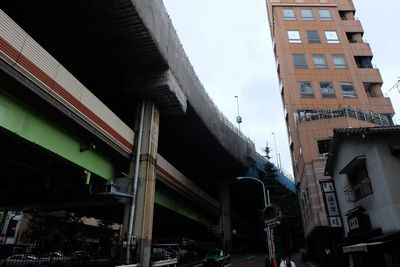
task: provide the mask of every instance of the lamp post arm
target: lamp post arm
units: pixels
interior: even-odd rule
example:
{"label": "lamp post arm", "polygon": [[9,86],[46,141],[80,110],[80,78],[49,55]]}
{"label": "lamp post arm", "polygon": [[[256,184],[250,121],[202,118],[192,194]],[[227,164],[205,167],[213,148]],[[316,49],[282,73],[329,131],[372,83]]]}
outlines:
{"label": "lamp post arm", "polygon": [[238,181],[239,180],[245,179],[254,180],[260,183],[261,183],[263,191],[264,206],[270,205],[270,199],[269,192],[268,188],[266,191],[265,186],[265,184],[261,180],[254,177],[237,177]]}
{"label": "lamp post arm", "polygon": [[257,181],[259,181],[262,185],[263,190],[264,202],[264,207],[268,206],[266,205],[268,204],[269,206],[269,192],[268,195],[268,203],[267,201],[266,194],[265,185],[261,180],[257,179]]}

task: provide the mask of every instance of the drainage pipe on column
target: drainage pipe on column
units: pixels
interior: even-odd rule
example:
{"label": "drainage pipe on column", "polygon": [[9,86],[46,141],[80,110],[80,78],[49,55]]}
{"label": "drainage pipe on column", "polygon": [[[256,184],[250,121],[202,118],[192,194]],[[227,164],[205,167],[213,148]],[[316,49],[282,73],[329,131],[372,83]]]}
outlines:
{"label": "drainage pipe on column", "polygon": [[132,190],[132,200],[130,212],[129,222],[128,235],[127,258],[128,263],[130,263],[131,257],[131,248],[133,241],[133,229],[135,217],[136,203],[137,190],[139,177],[139,169],[140,159],[142,140],[144,120],[145,102],[143,99],[141,107],[139,131],[138,136],[138,143],[136,147],[136,152],[134,172]]}

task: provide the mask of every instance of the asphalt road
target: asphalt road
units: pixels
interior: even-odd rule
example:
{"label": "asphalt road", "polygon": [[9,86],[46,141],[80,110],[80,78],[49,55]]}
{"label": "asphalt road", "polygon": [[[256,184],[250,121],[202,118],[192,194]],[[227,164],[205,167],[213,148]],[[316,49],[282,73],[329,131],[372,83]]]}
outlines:
{"label": "asphalt road", "polygon": [[[241,254],[237,255],[232,255],[231,258],[231,264],[227,265],[223,267],[265,267],[265,255],[261,254]],[[303,263],[300,259],[301,258],[299,254],[293,254],[292,257],[292,261],[294,261],[296,265],[296,267],[308,267],[312,266],[307,263]],[[203,267],[203,263],[195,266],[193,267]],[[279,260],[276,265],[279,266],[280,262]]]}
{"label": "asphalt road", "polygon": [[265,255],[247,254],[245,255],[238,255],[232,256],[231,261],[231,267],[264,267],[265,265]]}
{"label": "asphalt road", "polygon": [[[265,267],[265,255],[257,254],[244,254],[242,255],[233,255],[231,258],[231,267]],[[311,266],[307,263],[303,263],[299,254],[293,254],[292,257],[292,261],[294,261],[296,265],[296,267],[307,267]],[[276,265],[279,266],[280,262],[279,260]]]}

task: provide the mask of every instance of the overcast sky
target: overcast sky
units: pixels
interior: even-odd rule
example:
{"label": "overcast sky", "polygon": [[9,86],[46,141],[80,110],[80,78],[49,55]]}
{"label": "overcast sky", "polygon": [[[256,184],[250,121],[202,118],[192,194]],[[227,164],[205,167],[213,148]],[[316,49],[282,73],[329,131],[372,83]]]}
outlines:
{"label": "overcast sky", "polygon": [[[243,120],[241,127],[242,131],[254,141],[258,152],[268,143],[272,150],[272,161],[276,163],[274,138],[271,132],[275,132],[277,151],[280,155],[283,168],[292,173],[292,168],[284,118],[269,29],[265,4],[265,0],[163,0],[182,44],[197,74],[208,93],[227,118],[236,124],[237,108],[235,95],[239,95],[239,102],[240,114]],[[364,40],[370,43],[374,54],[373,64],[379,67],[384,81],[383,92],[386,93],[396,82],[400,74],[400,20],[399,16],[400,0],[354,0],[357,10],[356,15],[361,21],[365,31]],[[396,90],[392,90],[388,95],[395,107],[395,111],[400,113],[400,93]],[[395,117],[396,122],[400,123],[399,113]]]}

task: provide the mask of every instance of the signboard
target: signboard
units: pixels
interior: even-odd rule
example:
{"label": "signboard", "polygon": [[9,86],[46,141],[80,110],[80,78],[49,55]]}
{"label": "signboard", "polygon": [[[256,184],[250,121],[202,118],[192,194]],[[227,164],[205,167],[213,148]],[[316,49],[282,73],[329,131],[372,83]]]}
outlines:
{"label": "signboard", "polygon": [[335,216],[337,217],[329,217],[329,225],[332,227],[342,227],[342,222],[340,216]]}
{"label": "signboard", "polygon": [[335,190],[333,182],[329,181],[330,182],[326,181],[325,182],[321,182],[322,188],[324,193],[325,192],[335,192]]}
{"label": "signboard", "polygon": [[358,207],[353,209],[346,214],[348,226],[351,233],[363,233],[367,232],[371,230],[371,225],[369,217],[369,215],[364,213],[366,211],[360,206]]}
{"label": "signboard", "polygon": [[264,221],[267,225],[276,223],[277,222],[282,218],[282,213],[281,209],[278,205],[274,204],[269,204],[271,205],[266,206],[263,211],[263,219]]}
{"label": "signboard", "polygon": [[320,181],[321,187],[322,192],[325,205],[326,213],[328,219],[329,227],[337,228],[343,226],[339,208],[337,200],[335,191],[334,182],[331,180],[323,180],[325,181]]}
{"label": "signboard", "polygon": [[354,230],[359,228],[360,226],[359,224],[358,217],[353,217],[348,219],[348,223],[350,230]]}
{"label": "signboard", "polygon": [[336,200],[336,196],[334,192],[328,192],[330,193],[325,193],[325,200],[327,212],[329,216],[338,216],[339,214],[339,210],[338,205]]}

